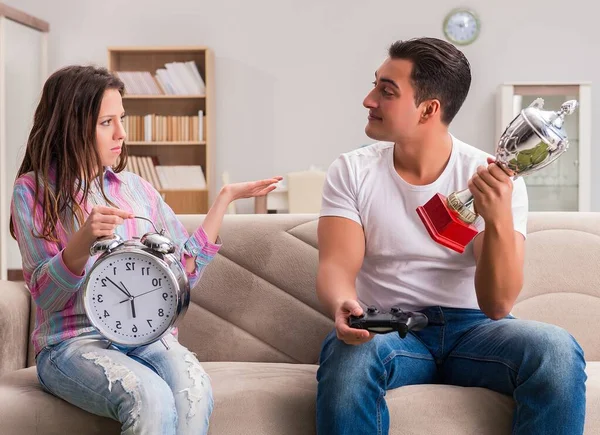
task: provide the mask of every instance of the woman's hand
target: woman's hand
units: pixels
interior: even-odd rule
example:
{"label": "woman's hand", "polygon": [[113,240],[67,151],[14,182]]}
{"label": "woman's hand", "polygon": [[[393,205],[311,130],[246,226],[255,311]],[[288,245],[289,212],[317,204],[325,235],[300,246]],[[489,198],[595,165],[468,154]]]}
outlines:
{"label": "woman's hand", "polygon": [[85,222],[69,241],[62,254],[63,261],[69,270],[76,275],[82,275],[86,264],[90,256],[89,249],[97,238],[114,234],[115,228],[123,223],[125,219],[133,218],[135,216],[130,212],[111,207],[98,206],[93,208]]}
{"label": "woman's hand", "polygon": [[225,214],[228,206],[231,202],[238,199],[264,196],[276,188],[276,184],[283,179],[280,175],[272,178],[255,181],[228,184],[223,187],[212,206],[209,210],[202,224],[209,241],[215,243]]}
{"label": "woman's hand", "polygon": [[95,206],[92,210],[85,222],[82,226],[80,230],[86,241],[89,241],[88,249],[97,238],[114,234],[115,228],[123,223],[125,219],[133,218],[134,216],[131,212],[125,211],[117,208],[100,206]]}
{"label": "woman's hand", "polygon": [[230,203],[238,199],[264,196],[276,188],[276,184],[284,178],[280,176],[277,176],[272,178],[255,181],[235,183],[225,185],[221,190],[221,194],[225,196]]}

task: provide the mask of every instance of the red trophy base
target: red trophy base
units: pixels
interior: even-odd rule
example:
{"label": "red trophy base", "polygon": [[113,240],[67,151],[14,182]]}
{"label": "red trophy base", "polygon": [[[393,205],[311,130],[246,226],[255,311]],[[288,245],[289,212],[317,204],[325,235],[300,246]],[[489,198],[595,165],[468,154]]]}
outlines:
{"label": "red trophy base", "polygon": [[467,224],[461,220],[456,212],[448,207],[446,197],[440,194],[436,194],[425,205],[417,207],[417,212],[425,226],[432,239],[438,243],[460,253],[464,252],[465,248],[468,244],[478,233],[477,229],[471,224]]}

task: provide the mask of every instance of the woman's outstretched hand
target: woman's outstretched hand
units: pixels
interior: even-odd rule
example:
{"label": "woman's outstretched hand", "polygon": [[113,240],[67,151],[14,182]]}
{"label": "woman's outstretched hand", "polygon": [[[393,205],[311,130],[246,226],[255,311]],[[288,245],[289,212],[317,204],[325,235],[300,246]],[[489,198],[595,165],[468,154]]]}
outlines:
{"label": "woman's outstretched hand", "polygon": [[[284,178],[280,176],[276,176],[268,179],[246,182],[234,183],[223,186],[220,192],[205,218],[202,225],[209,241],[215,242],[221,226],[223,218],[230,203],[238,199],[264,196],[276,188],[276,184]],[[191,261],[186,267],[187,271],[193,270],[193,264]]]}
{"label": "woman's outstretched hand", "polygon": [[221,192],[230,202],[239,199],[264,196],[276,188],[276,184],[284,178],[280,176],[277,176],[272,178],[254,181],[235,183],[225,185],[222,189]]}

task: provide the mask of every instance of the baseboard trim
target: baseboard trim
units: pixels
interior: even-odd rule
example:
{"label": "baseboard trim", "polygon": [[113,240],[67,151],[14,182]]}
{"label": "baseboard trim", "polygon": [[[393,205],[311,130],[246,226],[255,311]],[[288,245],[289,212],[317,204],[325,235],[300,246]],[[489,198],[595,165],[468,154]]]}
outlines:
{"label": "baseboard trim", "polygon": [[24,281],[24,278],[23,273],[21,269],[8,269],[7,272],[7,277],[9,281]]}

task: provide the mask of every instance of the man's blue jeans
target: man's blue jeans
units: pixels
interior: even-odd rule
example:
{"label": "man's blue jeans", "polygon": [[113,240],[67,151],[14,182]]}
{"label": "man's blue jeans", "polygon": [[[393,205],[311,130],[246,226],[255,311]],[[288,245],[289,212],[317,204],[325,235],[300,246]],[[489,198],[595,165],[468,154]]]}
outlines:
{"label": "man's blue jeans", "polygon": [[317,375],[318,384],[317,407],[317,431],[318,435],[359,434],[387,434],[389,430],[389,414],[384,397],[387,390],[407,385],[437,383],[473,387],[484,387],[513,397],[516,402],[513,424],[513,434],[577,435],[583,433],[585,413],[585,363],[583,351],[571,335],[561,328],[545,323],[515,319],[511,316],[495,321],[488,318],[479,310],[432,307],[422,311],[429,319],[429,326],[421,331],[410,333],[402,340],[397,333],[378,334],[371,341],[357,346],[347,345],[338,339],[334,330],[323,343]]}

